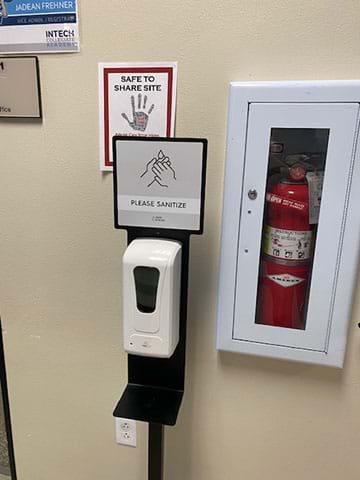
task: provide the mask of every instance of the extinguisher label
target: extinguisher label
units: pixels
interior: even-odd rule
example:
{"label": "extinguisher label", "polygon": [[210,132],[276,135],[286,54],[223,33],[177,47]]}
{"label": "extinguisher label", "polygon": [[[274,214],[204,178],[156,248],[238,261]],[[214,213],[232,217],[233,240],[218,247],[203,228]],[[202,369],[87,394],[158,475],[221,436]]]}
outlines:
{"label": "extinguisher label", "polygon": [[283,197],[273,193],[267,193],[266,196],[266,201],[270,203],[273,203],[294,209],[300,211],[304,210],[307,206],[307,204],[303,202]]}
{"label": "extinguisher label", "polygon": [[306,260],[310,258],[312,250],[312,231],[302,231],[288,230],[276,228],[267,225],[264,234],[264,240],[262,249],[264,254],[284,260]]}
{"label": "extinguisher label", "polygon": [[307,172],[306,177],[309,188],[309,224],[317,224],[319,219],[320,206],[322,194],[324,175],[324,171],[320,171],[316,172]]}
{"label": "extinguisher label", "polygon": [[277,284],[285,288],[297,285],[298,284],[305,281],[305,279],[288,274],[274,274],[272,275],[267,275],[268,278],[273,281]]}

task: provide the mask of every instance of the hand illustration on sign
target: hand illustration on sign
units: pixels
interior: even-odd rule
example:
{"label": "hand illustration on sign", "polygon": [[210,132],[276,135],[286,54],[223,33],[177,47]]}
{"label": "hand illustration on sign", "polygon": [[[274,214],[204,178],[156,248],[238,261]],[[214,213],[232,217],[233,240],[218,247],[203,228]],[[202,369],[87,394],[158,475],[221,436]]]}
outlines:
{"label": "hand illustration on sign", "polygon": [[161,149],[158,153],[157,157],[155,157],[147,163],[145,170],[140,177],[149,182],[147,187],[149,187],[156,183],[161,187],[168,188],[170,184],[176,181],[176,175],[171,163],[170,158],[164,154]]}
{"label": "hand illustration on sign", "polygon": [[148,123],[149,117],[153,110],[155,105],[153,103],[147,113],[145,111],[147,100],[147,95],[144,96],[142,111],[141,110],[142,96],[140,93],[138,96],[138,111],[135,110],[135,98],[132,94],[131,99],[131,105],[133,118],[131,122],[126,113],[122,113],[122,117],[127,121],[130,127],[134,130],[141,131],[145,131],[147,127]]}

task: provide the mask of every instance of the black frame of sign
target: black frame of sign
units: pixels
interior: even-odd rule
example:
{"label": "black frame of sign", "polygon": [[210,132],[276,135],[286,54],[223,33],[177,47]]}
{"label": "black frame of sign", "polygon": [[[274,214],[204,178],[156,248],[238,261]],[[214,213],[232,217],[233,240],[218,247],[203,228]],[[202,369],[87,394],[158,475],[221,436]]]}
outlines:
{"label": "black frame of sign", "polygon": [[[137,238],[158,238],[178,241],[182,244],[180,310],[180,323],[179,342],[174,353],[169,359],[132,355],[128,354],[128,383],[113,413],[115,417],[128,418],[149,423],[149,441],[148,480],[161,480],[163,476],[163,450],[164,426],[175,426],[184,393],[185,374],[186,338],[187,310],[188,280],[190,234],[203,234],[207,151],[207,140],[190,138],[138,137],[113,137],[114,178],[114,208],[115,228],[127,230],[128,245]],[[117,170],[116,143],[123,140],[154,142],[201,142],[203,145],[201,189],[200,228],[194,231],[175,229],[168,229],[126,226],[118,223],[117,194]]]}

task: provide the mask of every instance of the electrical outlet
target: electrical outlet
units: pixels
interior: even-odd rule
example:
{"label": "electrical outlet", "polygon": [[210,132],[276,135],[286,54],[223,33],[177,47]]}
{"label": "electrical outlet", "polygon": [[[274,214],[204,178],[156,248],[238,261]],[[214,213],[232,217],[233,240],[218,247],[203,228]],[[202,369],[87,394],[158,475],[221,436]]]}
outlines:
{"label": "electrical outlet", "polygon": [[122,418],[115,418],[116,434],[116,441],[118,444],[136,447],[136,421],[134,420]]}

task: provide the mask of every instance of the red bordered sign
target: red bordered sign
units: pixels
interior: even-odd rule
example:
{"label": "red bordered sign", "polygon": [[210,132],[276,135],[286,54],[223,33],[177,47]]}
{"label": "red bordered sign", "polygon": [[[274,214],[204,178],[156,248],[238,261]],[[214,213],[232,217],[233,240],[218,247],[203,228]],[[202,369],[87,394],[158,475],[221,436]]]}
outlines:
{"label": "red bordered sign", "polygon": [[112,64],[100,63],[99,68],[99,104],[100,148],[100,168],[105,171],[113,169],[112,148],[112,140],[113,136],[146,137],[170,137],[174,135],[176,97],[177,63],[125,64],[116,63]]}

